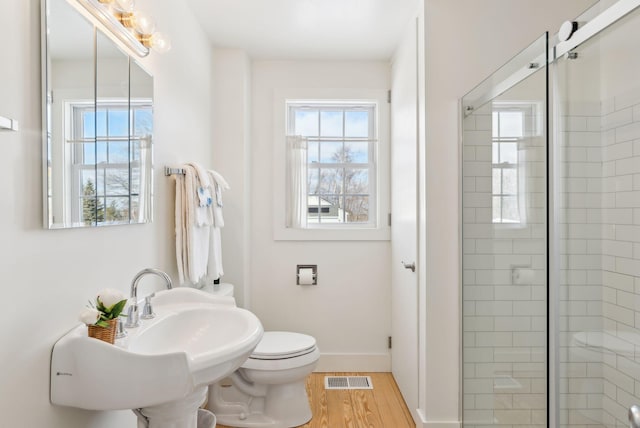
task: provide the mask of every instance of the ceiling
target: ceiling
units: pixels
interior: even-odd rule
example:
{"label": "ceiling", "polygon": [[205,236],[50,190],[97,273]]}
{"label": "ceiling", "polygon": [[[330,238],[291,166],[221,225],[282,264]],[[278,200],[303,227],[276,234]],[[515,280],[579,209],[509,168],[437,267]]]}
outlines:
{"label": "ceiling", "polygon": [[308,59],[337,60],[390,59],[404,31],[416,14],[419,0],[187,0],[199,22],[215,46],[244,49],[252,58],[269,59]]}

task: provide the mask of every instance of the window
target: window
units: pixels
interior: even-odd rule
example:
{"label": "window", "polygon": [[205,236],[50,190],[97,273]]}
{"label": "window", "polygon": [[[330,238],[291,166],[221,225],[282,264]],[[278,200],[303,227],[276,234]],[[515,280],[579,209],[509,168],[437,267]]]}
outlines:
{"label": "window", "polygon": [[[141,165],[150,161],[150,151],[146,140],[151,134],[151,126],[152,109],[151,104],[145,102],[131,103],[131,118],[129,114],[129,103],[125,101],[99,102],[95,116],[93,103],[71,103],[69,109],[71,142],[68,155],[70,159],[69,181],[72,195],[71,212],[73,221],[86,224],[125,223],[139,216],[140,196],[141,179],[140,175]],[[133,127],[133,139],[129,139],[129,124]]]}
{"label": "window", "polygon": [[492,216],[493,224],[519,224],[526,223],[525,182],[526,178],[525,147],[525,139],[541,135],[542,126],[538,112],[541,107],[535,103],[520,103],[501,102],[493,104],[492,119]]}
{"label": "window", "polygon": [[376,216],[376,115],[376,103],[349,104],[338,102],[329,103],[291,102],[288,105],[288,134],[292,136],[302,136],[306,141],[306,206],[304,224],[309,228],[340,225],[359,226],[375,226]]}
{"label": "window", "polygon": [[293,240],[310,241],[389,240],[390,179],[389,106],[387,89],[344,88],[285,88],[274,90],[273,137],[273,235],[275,240]]}

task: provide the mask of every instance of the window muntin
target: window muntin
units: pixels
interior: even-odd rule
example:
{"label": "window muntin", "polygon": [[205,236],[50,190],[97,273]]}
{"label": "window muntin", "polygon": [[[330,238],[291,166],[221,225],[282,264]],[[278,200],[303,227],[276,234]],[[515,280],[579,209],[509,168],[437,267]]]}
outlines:
{"label": "window muntin", "polygon": [[321,103],[303,102],[288,102],[288,135],[297,135],[307,138],[307,224],[309,228],[345,225],[353,227],[374,227],[376,223],[376,151],[377,147],[376,104],[372,102],[358,103],[325,102]]}

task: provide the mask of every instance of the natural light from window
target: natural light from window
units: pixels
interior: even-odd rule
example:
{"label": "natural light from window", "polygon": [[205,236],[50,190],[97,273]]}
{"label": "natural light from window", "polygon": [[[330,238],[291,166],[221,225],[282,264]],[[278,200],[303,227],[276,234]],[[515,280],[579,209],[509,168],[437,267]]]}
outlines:
{"label": "natural light from window", "polygon": [[518,145],[524,136],[525,116],[523,110],[503,110],[494,108],[492,115],[492,215],[493,223],[520,223],[519,192],[519,178]]}
{"label": "natural light from window", "polygon": [[[139,210],[141,150],[145,150],[146,138],[151,135],[152,112],[150,103],[142,103],[131,106],[131,117],[129,117],[129,102],[107,102],[98,104],[97,111],[92,103],[75,103],[70,106],[72,140],[70,156],[72,160],[69,173],[72,195],[72,214],[75,222],[90,224],[129,222],[131,218],[137,218]],[[130,122],[133,129],[133,138],[128,137]]]}
{"label": "natural light from window", "polygon": [[330,103],[290,102],[288,106],[288,135],[303,137],[306,141],[307,198],[306,205],[306,222],[309,228],[335,225],[368,226],[375,225],[376,201],[376,107],[375,103]]}

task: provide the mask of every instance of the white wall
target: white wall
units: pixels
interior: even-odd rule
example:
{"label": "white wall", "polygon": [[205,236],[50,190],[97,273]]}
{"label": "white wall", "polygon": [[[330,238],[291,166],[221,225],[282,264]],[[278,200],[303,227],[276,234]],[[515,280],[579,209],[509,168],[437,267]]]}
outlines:
{"label": "white wall", "polygon": [[[388,241],[273,241],[273,194],[285,190],[272,188],[273,172],[272,166],[274,90],[290,88],[347,88],[388,89],[390,68],[387,62],[336,62],[254,61],[252,86],[253,106],[252,112],[251,207],[251,309],[261,320],[267,330],[293,330],[313,335],[317,340],[322,356],[317,370],[390,370],[389,355],[387,348],[387,337],[390,333],[390,247]],[[302,287],[295,285],[296,264],[318,264],[319,285],[313,287]]]}
{"label": "white wall", "polygon": [[[0,40],[12,42],[3,44],[3,58],[0,70],[0,114],[20,121],[20,132],[0,132],[0,146],[3,162],[3,178],[0,182],[0,268],[4,306],[0,314],[0,364],[0,411],[2,426],[68,428],[135,426],[132,412],[90,412],[52,406],[49,402],[49,368],[51,349],[57,339],[76,324],[77,314],[101,287],[114,287],[128,293],[131,279],[139,269],[152,266],[164,269],[176,278],[172,212],[173,182],[162,175],[161,166],[195,159],[210,166],[210,47],[185,4],[140,0],[139,6],[155,18],[160,29],[171,37],[174,48],[164,55],[153,54],[142,62],[155,75],[155,215],[153,224],[76,230],[42,230],[40,50],[40,2],[36,0],[5,0],[0,18]],[[143,281],[141,292],[148,293],[152,280]],[[112,387],[117,394],[118,382],[115,378]]]}
{"label": "white wall", "polygon": [[508,0],[457,0],[425,0],[426,80],[426,221],[420,227],[427,232],[420,237],[426,246],[426,282],[420,285],[426,289],[426,386],[420,405],[428,424],[438,426],[459,421],[459,360],[450,356],[459,354],[459,270],[459,263],[458,166],[458,101],[463,95],[545,31],[555,32],[563,20],[573,18],[592,2],[588,0],[569,0],[561,2],[550,0],[524,0],[516,2]]}
{"label": "white wall", "polygon": [[224,275],[222,281],[234,284],[234,295],[239,305],[249,309],[250,303],[249,289],[250,279],[249,273],[250,265],[250,226],[251,212],[250,207],[251,199],[250,182],[251,172],[250,167],[251,155],[250,132],[251,108],[251,62],[244,50],[215,48],[212,79],[213,109],[212,117],[213,123],[212,141],[216,142],[213,147],[213,168],[224,176],[231,188],[223,196],[224,204],[225,226],[221,231],[223,246]]}

